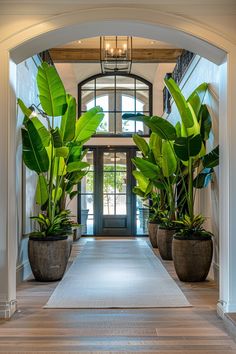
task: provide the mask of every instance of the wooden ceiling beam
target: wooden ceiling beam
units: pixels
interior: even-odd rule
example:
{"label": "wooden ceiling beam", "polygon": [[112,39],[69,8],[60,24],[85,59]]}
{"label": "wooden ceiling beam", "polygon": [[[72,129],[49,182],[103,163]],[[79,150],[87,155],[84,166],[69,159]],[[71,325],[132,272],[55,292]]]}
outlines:
{"label": "wooden ceiling beam", "polygon": [[[49,50],[49,52],[53,62],[58,63],[93,63],[100,62],[100,49],[88,48],[89,49],[65,48],[53,48]],[[165,49],[166,48],[156,49],[157,48],[150,49],[146,49],[138,48],[132,50],[132,61],[138,63],[175,63],[182,52],[182,49],[171,48]]]}

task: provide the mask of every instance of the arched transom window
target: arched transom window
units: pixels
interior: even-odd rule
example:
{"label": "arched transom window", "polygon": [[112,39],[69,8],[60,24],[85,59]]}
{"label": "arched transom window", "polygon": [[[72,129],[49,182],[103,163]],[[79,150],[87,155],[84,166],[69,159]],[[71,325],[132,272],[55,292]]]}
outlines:
{"label": "arched transom window", "polygon": [[84,81],[78,85],[78,91],[79,95],[78,99],[79,105],[79,114],[80,114],[95,106],[101,106],[105,114],[104,118],[97,131],[97,135],[116,135],[129,136],[136,132],[142,135],[149,135],[149,130],[142,122],[127,120],[122,120],[122,115],[125,113],[142,113],[146,115],[152,115],[152,84],[145,80],[135,75],[131,75],[111,74],[107,75],[99,74]]}

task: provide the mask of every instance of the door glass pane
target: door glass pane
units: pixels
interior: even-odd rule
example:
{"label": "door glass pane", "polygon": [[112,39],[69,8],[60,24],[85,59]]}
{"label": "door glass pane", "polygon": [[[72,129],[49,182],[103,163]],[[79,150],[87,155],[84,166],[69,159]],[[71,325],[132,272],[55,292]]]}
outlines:
{"label": "door glass pane", "polygon": [[136,229],[137,235],[143,235],[148,233],[148,225],[149,211],[148,207],[144,205],[142,199],[138,196],[136,196]]}
{"label": "door glass pane", "polygon": [[104,194],[103,197],[103,215],[114,215],[115,213],[115,195],[108,194]]}
{"label": "door glass pane", "polygon": [[103,193],[115,193],[115,172],[104,172],[103,175]]}
{"label": "door glass pane", "polygon": [[111,152],[104,152],[103,157],[103,170],[106,171],[115,171],[115,153]]}
{"label": "door glass pane", "polygon": [[116,195],[116,215],[126,215],[127,213],[126,199],[126,195]]}
{"label": "door glass pane", "polygon": [[[81,209],[83,213],[82,214],[83,218],[86,214],[94,214],[94,198],[92,194],[88,195],[90,194],[83,195],[82,193],[81,198]],[[85,219],[83,221],[81,217],[81,224]]]}
{"label": "door glass pane", "polygon": [[81,211],[80,222],[82,226],[82,234],[85,235],[91,235],[93,234],[93,230],[94,212],[94,198],[92,194],[90,195],[86,194],[88,195],[81,195]]}
{"label": "door glass pane", "polygon": [[126,172],[116,172],[116,192],[117,194],[122,193],[126,193],[127,181],[127,176]]}
{"label": "door glass pane", "polygon": [[125,152],[117,152],[116,155],[116,171],[126,171],[127,167],[127,163],[126,154]]}
{"label": "door glass pane", "polygon": [[94,172],[92,171],[86,174],[81,181],[81,193],[88,193],[90,194],[94,192]]}
{"label": "door glass pane", "polygon": [[85,156],[84,155],[83,161],[88,162],[90,165],[89,170],[92,171],[94,170],[94,161],[93,157],[94,155],[93,151],[88,151]]}

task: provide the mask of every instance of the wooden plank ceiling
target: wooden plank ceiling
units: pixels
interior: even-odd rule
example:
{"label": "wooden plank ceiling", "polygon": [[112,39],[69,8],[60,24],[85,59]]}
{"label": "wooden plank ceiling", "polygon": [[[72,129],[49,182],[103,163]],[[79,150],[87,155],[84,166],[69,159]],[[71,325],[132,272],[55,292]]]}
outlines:
{"label": "wooden plank ceiling", "polygon": [[[53,48],[48,51],[54,63],[93,63],[100,62],[100,49],[96,48],[76,49],[78,48]],[[167,48],[156,49],[158,48],[148,49],[137,48],[132,50],[132,61],[136,63],[175,63],[182,52],[182,49],[171,48],[165,49]]]}

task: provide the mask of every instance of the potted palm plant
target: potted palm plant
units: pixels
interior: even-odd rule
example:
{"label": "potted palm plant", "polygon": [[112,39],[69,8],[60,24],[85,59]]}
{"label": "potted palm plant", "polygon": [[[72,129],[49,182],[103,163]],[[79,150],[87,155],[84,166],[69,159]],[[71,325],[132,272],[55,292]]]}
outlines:
{"label": "potted palm plant", "polygon": [[40,210],[39,214],[32,217],[38,227],[29,235],[28,252],[32,271],[36,279],[42,281],[49,281],[61,279],[65,271],[71,247],[68,235],[72,233],[73,222],[67,206],[67,201],[75,197],[78,191],[74,188],[89,170],[89,163],[82,161],[87,151],[83,149],[83,145],[95,132],[104,117],[101,108],[95,107],[76,120],[76,105],[75,98],[66,93],[62,82],[55,68],[44,62],[38,69],[37,78],[40,105],[36,107],[33,103],[28,109],[22,100],[18,99],[18,103],[24,115],[22,134],[23,161],[26,166],[37,174],[38,178],[36,190],[36,202]]}
{"label": "potted palm plant", "polygon": [[203,226],[205,218],[201,215],[196,215],[194,208],[195,194],[198,188],[206,188],[212,177],[215,168],[219,162],[219,148],[218,146],[209,153],[206,153],[206,141],[208,140],[211,129],[211,118],[207,106],[203,104],[203,100],[208,87],[206,83],[199,86],[190,96],[187,100],[183,96],[180,89],[176,84],[173,79],[167,79],[166,84],[175,102],[180,114],[181,120],[181,136],[177,137],[174,142],[174,150],[183,167],[180,171],[184,188],[183,196],[185,203],[185,213],[181,215],[176,222],[180,228],[175,234],[172,246],[172,250],[174,263],[177,274],[180,280],[185,281],[202,281],[206,279],[211,265],[213,249],[212,236],[211,232],[205,230]]}
{"label": "potted palm plant", "polygon": [[158,227],[160,220],[161,207],[162,201],[161,194],[158,188],[154,184],[158,177],[158,173],[160,173],[160,169],[156,162],[154,155],[153,148],[156,144],[152,144],[155,138],[153,133],[152,135],[149,144],[147,143],[145,139],[140,136],[136,134],[132,137],[136,145],[142,153],[142,158],[137,157],[133,159],[133,163],[137,168],[133,173],[137,183],[133,190],[133,192],[141,197],[146,204],[145,205],[149,211],[148,233],[151,244],[153,248],[157,248],[157,237]]}
{"label": "potted palm plant", "polygon": [[174,152],[173,145],[173,140],[177,137],[175,127],[170,123],[160,117],[148,117],[144,116],[140,117],[136,115],[124,115],[124,119],[140,119],[151,129],[152,133],[150,137],[149,144],[142,138],[140,136],[134,135],[134,141],[142,152],[143,156],[142,158],[137,157],[133,159],[133,162],[136,167],[150,182],[155,188],[159,189],[161,198],[160,205],[160,209],[158,213],[158,223],[160,223],[157,236],[157,242],[161,257],[166,260],[172,260],[172,240],[176,227],[174,223],[176,216],[176,205],[175,201],[176,195],[176,183],[178,176],[178,161]]}

